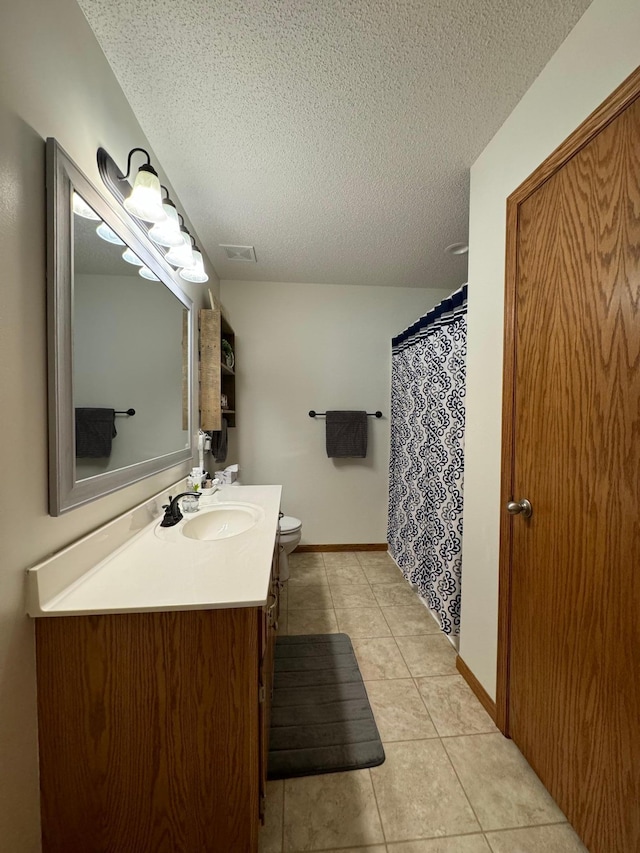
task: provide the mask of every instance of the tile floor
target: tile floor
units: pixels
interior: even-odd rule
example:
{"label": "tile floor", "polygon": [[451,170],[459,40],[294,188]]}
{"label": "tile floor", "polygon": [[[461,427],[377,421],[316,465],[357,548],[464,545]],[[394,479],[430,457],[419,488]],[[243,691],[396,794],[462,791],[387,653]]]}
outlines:
{"label": "tile floor", "polygon": [[456,653],[388,555],[381,552],[294,554],[290,557],[291,576],[283,595],[280,631],[288,634],[344,632],[350,634],[385,749],[386,762],[370,770],[315,776],[268,783],[266,823],[260,838],[260,853],[302,853],[306,851],[356,853],[587,853],[584,847],[514,744],[503,738],[455,668]]}

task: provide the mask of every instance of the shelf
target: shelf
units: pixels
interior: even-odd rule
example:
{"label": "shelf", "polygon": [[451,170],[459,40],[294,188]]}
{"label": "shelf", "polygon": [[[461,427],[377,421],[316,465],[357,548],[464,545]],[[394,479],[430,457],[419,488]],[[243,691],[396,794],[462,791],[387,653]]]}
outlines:
{"label": "shelf", "polygon": [[[235,366],[228,367],[222,348],[222,340],[226,340],[233,350],[235,343],[235,337],[232,328],[221,314],[220,307],[213,309],[200,309],[198,314],[199,324],[199,403],[201,428],[206,431],[217,431],[221,429],[221,420],[224,415],[229,427],[236,427]],[[221,397],[225,398],[227,408],[221,409]]]}

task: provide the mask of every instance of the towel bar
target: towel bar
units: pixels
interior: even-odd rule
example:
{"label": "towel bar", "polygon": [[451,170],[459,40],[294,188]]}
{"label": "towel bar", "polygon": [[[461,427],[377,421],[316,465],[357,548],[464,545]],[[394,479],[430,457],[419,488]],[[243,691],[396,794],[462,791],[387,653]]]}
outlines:
{"label": "towel bar", "polygon": [[[309,417],[313,418],[318,417],[325,417],[327,413],[321,412],[317,412],[314,410],[310,410],[308,413]],[[383,416],[382,412],[378,410],[374,413],[366,413],[368,417],[382,418]]]}
{"label": "towel bar", "polygon": [[136,413],[135,409],[131,408],[129,408],[129,409],[125,411],[121,411],[115,410],[114,414],[118,415],[121,415],[134,416]]}

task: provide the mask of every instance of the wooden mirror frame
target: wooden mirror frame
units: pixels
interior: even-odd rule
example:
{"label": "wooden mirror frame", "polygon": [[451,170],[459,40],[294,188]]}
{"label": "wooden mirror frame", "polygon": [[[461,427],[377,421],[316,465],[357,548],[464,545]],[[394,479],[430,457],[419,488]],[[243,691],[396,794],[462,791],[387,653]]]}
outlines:
{"label": "wooden mirror frame", "polygon": [[[193,448],[191,409],[193,394],[192,382],[193,318],[192,302],[175,280],[175,273],[135,220],[116,202],[101,195],[94,186],[53,138],[48,138],[46,145],[48,385],[49,417],[49,514],[57,516],[165,470],[178,466],[177,477],[187,474],[192,464]],[[74,274],[72,193],[75,189],[108,226],[114,230],[181,303],[188,312],[186,349],[187,364],[183,366],[183,424],[187,423],[188,447],[82,480],[75,480],[75,426],[73,392],[73,288]]]}

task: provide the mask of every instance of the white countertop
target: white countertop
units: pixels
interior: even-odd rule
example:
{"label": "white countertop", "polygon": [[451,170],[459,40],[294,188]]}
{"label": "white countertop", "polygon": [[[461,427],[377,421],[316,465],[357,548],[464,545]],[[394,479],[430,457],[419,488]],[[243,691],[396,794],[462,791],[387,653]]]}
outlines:
{"label": "white countertop", "polygon": [[261,606],[267,601],[272,560],[280,506],[281,486],[234,486],[222,486],[213,496],[200,498],[202,509],[219,502],[251,504],[260,508],[260,518],[252,529],[230,538],[213,541],[199,541],[185,537],[179,529],[196,514],[187,515],[177,527],[157,530],[162,515],[156,517],[126,543],[77,578],[68,586],[48,598],[46,590],[52,587],[45,582],[46,562],[29,570],[29,615],[38,617],[137,612],[189,610]]}

